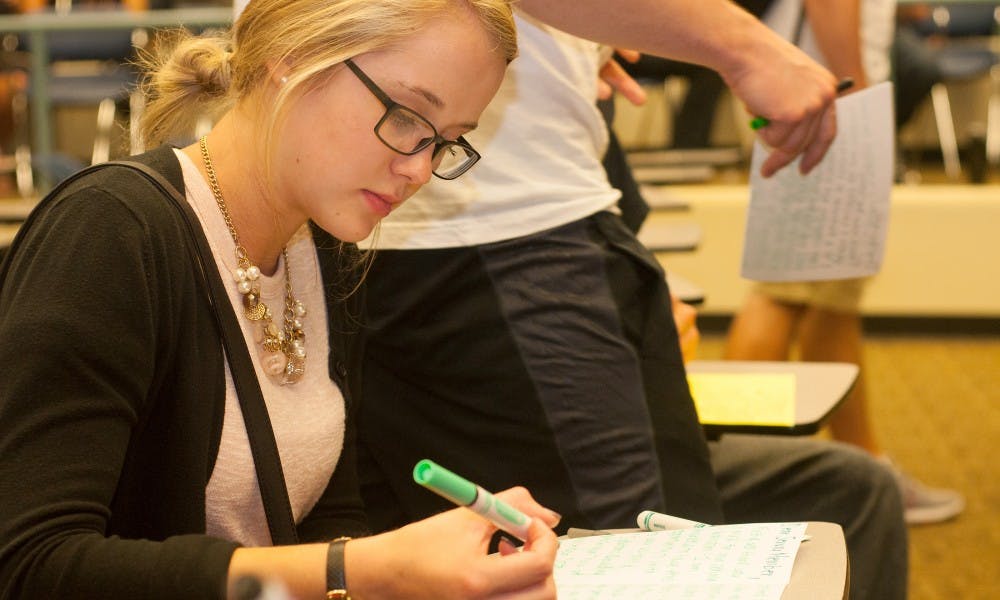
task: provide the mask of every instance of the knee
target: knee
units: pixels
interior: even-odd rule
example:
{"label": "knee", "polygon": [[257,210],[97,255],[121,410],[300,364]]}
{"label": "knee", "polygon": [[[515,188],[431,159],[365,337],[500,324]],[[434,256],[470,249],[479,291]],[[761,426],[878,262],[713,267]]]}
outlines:
{"label": "knee", "polygon": [[852,489],[848,501],[850,513],[842,523],[851,559],[852,570],[851,596],[859,598],[906,598],[908,563],[908,534],[904,520],[902,498],[893,473],[884,465],[865,452],[848,447],[838,451],[844,461],[842,471],[848,479],[840,483]]}
{"label": "knee", "polygon": [[898,485],[892,472],[884,465],[866,452],[849,445],[835,443],[836,479],[836,484],[850,500],[858,518],[858,525],[863,526],[874,521],[884,524],[903,523],[903,504]]}
{"label": "knee", "polygon": [[872,495],[878,499],[888,509],[902,514],[902,500],[898,484],[891,470],[866,452],[860,452],[859,461],[863,461],[864,466],[856,468],[863,473],[861,478]]}

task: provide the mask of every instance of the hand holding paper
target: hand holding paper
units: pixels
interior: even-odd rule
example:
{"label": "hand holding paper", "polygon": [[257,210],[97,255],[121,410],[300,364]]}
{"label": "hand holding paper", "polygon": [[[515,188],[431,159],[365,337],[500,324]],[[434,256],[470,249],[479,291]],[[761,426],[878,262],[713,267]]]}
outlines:
{"label": "hand holding paper", "polygon": [[795,169],[784,169],[768,179],[758,173],[767,152],[759,143],[755,146],[751,174],[751,195],[746,227],[742,271],[743,277],[761,281],[808,281],[868,276],[877,273],[882,263],[888,223],[894,154],[891,83],[882,83],[837,100],[838,135],[823,161],[808,175],[802,175]]}

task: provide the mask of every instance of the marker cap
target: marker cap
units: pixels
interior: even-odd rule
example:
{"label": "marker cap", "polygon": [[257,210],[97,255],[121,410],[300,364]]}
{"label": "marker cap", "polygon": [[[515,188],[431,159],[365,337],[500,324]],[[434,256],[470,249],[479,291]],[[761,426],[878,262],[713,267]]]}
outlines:
{"label": "marker cap", "polygon": [[468,506],[476,500],[477,490],[475,485],[445,468],[425,458],[416,464],[413,471],[413,477],[416,482],[459,505]]}

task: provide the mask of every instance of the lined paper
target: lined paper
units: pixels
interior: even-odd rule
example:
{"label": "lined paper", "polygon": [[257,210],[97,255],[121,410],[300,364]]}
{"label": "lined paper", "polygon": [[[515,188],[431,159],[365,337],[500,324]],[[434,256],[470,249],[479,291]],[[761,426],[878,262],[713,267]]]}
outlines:
{"label": "lined paper", "polygon": [[758,140],[753,152],[750,182],[751,195],[747,218],[741,275],[746,278],[761,281],[804,281],[837,279],[873,275],[879,271],[883,259],[889,214],[894,162],[894,125],[891,82],[885,82],[836,100],[838,134],[826,156],[810,174],[802,176],[795,162],[767,179],[758,174],[768,151]]}
{"label": "lined paper", "polygon": [[555,567],[555,579],[559,599],[582,600],[612,598],[628,598],[632,600],[671,598],[691,599],[778,600],[791,577],[792,567],[806,528],[806,523],[761,523],[719,526],[671,531],[628,533],[561,540]]}

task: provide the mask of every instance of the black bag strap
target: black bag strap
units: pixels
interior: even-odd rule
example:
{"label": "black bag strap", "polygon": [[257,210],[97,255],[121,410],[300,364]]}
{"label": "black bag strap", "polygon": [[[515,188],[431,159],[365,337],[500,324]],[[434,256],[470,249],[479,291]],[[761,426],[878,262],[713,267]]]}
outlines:
{"label": "black bag strap", "polygon": [[167,196],[183,215],[194,250],[193,254],[207,289],[222,336],[224,346],[244,419],[258,480],[263,506],[274,545],[296,544],[298,539],[277,446],[267,409],[252,361],[240,326],[215,264],[215,260],[196,215],[186,199],[158,172],[143,163],[128,161],[114,161],[107,164],[131,168],[143,174]]}
{"label": "black bag strap", "polygon": [[[207,241],[196,214],[181,193],[158,172],[145,164],[131,161],[113,161],[84,169],[56,187],[47,197],[53,198],[73,181],[98,169],[113,165],[131,169],[143,175],[171,201],[183,217],[188,233],[189,250],[200,273],[219,328],[245,423],[265,513],[273,545],[296,544],[298,539],[277,446],[267,409],[247,346]],[[30,225],[31,218],[24,225]]]}

